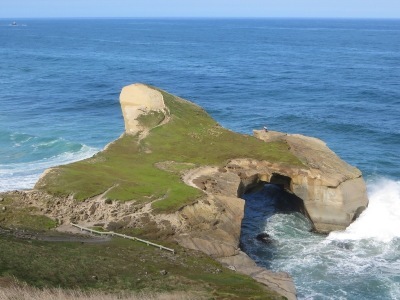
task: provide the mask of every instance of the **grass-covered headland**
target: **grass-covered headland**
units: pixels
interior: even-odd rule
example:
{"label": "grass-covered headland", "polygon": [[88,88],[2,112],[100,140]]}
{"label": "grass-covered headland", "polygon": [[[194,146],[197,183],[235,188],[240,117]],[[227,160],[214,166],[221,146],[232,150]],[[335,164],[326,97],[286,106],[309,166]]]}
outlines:
{"label": "grass-covered headland", "polygon": [[[187,292],[195,298],[216,299],[283,299],[249,277],[230,270],[200,252],[184,249],[170,241],[161,238],[157,242],[178,251],[175,255],[137,242],[115,238],[110,241],[95,242],[75,241],[65,236],[55,243],[53,228],[57,225],[55,221],[44,216],[45,212],[26,204],[20,207],[19,194],[0,196],[0,285],[12,278],[38,288],[58,287],[64,289],[92,290],[111,292],[129,291],[158,293]],[[168,116],[153,112],[142,116],[137,120],[150,130],[146,136],[125,134],[93,157],[82,161],[54,168],[39,181],[35,188],[54,196],[66,197],[71,196],[79,202],[104,193],[105,201],[134,201],[139,204],[150,203],[154,213],[172,213],[202,196],[202,192],[183,183],[181,179],[182,172],[191,168],[203,166],[223,166],[232,158],[251,158],[291,165],[301,165],[300,161],[289,151],[287,144],[280,142],[265,143],[251,136],[238,134],[221,127],[200,107],[160,90],[169,112]],[[45,241],[47,235],[54,236],[50,241]],[[132,228],[131,232],[141,233]]]}
{"label": "grass-covered headland", "polygon": [[[153,210],[161,212],[172,212],[191,202],[201,195],[200,191],[188,186],[181,181],[179,172],[173,172],[156,167],[159,162],[172,161],[180,166],[224,165],[228,160],[235,158],[252,158],[294,165],[301,165],[300,161],[288,150],[288,146],[283,142],[266,143],[251,136],[239,134],[228,130],[222,127],[217,123],[200,107],[165,92],[161,90],[166,105],[170,112],[170,121],[162,126],[151,128],[149,135],[141,140],[138,136],[124,135],[92,158],[57,168],[46,176],[36,187],[55,195],[63,196],[72,195],[79,201],[107,192],[105,196],[110,199],[124,201],[132,200],[146,202],[157,200],[152,204]],[[139,119],[145,127],[151,123],[153,127],[163,119],[157,114],[150,114]]]}

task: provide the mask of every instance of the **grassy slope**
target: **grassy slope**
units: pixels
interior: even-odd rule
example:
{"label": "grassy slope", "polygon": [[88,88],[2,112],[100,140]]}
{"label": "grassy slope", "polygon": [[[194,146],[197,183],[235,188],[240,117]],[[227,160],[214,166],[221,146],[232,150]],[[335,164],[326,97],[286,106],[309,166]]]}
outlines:
{"label": "grassy slope", "polygon": [[3,199],[0,203],[0,227],[8,228],[12,228],[27,229],[39,231],[51,229],[57,227],[57,222],[45,216],[35,207],[27,207],[23,205],[18,201],[17,202],[18,195],[13,196],[1,197]]}
{"label": "grassy slope", "polygon": [[[7,207],[7,211],[0,211],[0,289],[2,279],[14,278],[37,288],[58,287],[64,289],[71,289],[101,291],[116,293],[127,291],[150,293],[162,292],[166,293],[183,291],[195,295],[190,299],[196,299],[196,295],[203,299],[284,299],[280,295],[268,290],[251,278],[237,273],[223,267],[217,262],[204,254],[182,248],[175,244],[162,242],[165,246],[174,248],[178,253],[174,254],[137,242],[123,239],[115,238],[108,242],[97,243],[67,242],[49,242],[17,238],[12,236],[51,237],[57,237],[68,240],[75,237],[47,230],[55,226],[55,222],[44,216],[38,215],[34,208],[18,208],[18,196],[4,198],[0,206]],[[19,228],[14,234],[2,227]],[[167,271],[167,276],[160,273],[161,269]]]}
{"label": "grassy slope", "polygon": [[[146,202],[156,199],[164,199],[153,203],[153,207],[160,212],[175,210],[200,196],[201,192],[182,183],[179,172],[193,165],[222,165],[231,158],[247,157],[300,165],[299,161],[289,153],[285,144],[277,143],[267,144],[252,137],[237,134],[222,128],[200,108],[163,92],[165,101],[171,112],[171,120],[168,124],[153,129],[148,137],[139,143],[136,136],[124,136],[115,142],[105,151],[99,153],[93,158],[57,168],[55,172],[48,174],[40,188],[58,195],[74,194],[77,199],[81,200],[100,194],[113,187],[107,194],[108,198],[124,201],[133,199]],[[117,239],[105,244],[62,243],[22,240],[0,235],[0,276],[13,276],[34,286],[43,287],[59,286],[65,288],[99,289],[109,291],[129,290],[170,291],[197,291],[211,299],[282,299],[277,294],[268,291],[249,277],[232,272],[206,256],[192,251],[180,249],[177,245],[169,245],[178,250],[178,255],[174,256],[139,243]],[[55,222],[39,214],[34,208],[20,208],[12,203],[15,199],[5,198],[0,205],[8,208],[4,211],[0,211],[0,226],[39,230],[46,230],[55,226]],[[143,123],[153,126],[162,121],[162,116],[156,114],[142,119]],[[157,162],[174,161],[178,164],[168,165],[166,172],[154,166]],[[159,270],[167,270],[169,275],[160,275]],[[224,270],[220,273],[214,271],[218,269]]]}
{"label": "grassy slope", "polygon": [[[172,160],[179,163],[192,163],[197,166],[204,165],[222,165],[232,158],[252,158],[296,165],[301,165],[300,161],[288,151],[287,145],[283,143],[265,143],[253,137],[235,133],[221,127],[200,107],[162,91],[165,102],[171,113],[171,119],[169,123],[152,129],[147,137],[139,142],[137,137],[125,135],[116,141],[106,150],[99,153],[94,158],[59,167],[56,172],[49,173],[38,187],[56,195],[68,195],[73,194],[77,200],[81,200],[98,195],[111,188],[105,195],[109,198],[123,201],[132,200],[147,202],[153,200],[162,199],[153,203],[153,209],[160,212],[168,212],[176,210],[200,196],[201,192],[181,182],[179,172],[169,172],[156,168],[154,163]],[[147,124],[158,124],[161,120],[160,115],[154,115],[154,121],[150,116],[142,120]]]}
{"label": "grassy slope", "polygon": [[[9,237],[0,236],[0,276],[15,277],[37,287],[58,287],[72,289],[93,289],[114,292],[119,292],[123,290],[161,292],[184,291],[198,293],[210,299],[283,299],[278,294],[266,290],[252,279],[224,268],[218,263],[204,255],[197,252],[179,249],[178,254],[174,255],[146,245],[141,243],[120,239],[115,239],[107,243],[97,244],[70,242],[49,242],[25,240],[19,240]],[[161,269],[168,271],[166,275],[160,274]]]}

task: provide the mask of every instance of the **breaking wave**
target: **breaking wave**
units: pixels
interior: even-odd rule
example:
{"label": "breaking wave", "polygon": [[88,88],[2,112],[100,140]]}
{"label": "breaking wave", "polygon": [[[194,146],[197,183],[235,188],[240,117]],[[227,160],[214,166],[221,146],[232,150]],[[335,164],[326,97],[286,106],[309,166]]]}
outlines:
{"label": "breaking wave", "polygon": [[328,236],[328,240],[355,240],[372,239],[381,242],[387,243],[396,238],[400,238],[400,181],[396,181],[388,179],[382,178],[368,185],[369,205],[365,212],[343,232],[333,232]]}
{"label": "breaking wave", "polygon": [[[307,219],[299,213],[284,214],[280,213],[275,214],[252,226],[269,234],[272,243],[264,244],[255,240],[254,236],[257,232],[251,232],[242,227],[244,250],[261,265],[276,271],[284,271],[290,273],[294,280],[298,291],[298,299],[400,299],[400,181],[382,178],[367,182],[369,199],[369,206],[353,224],[343,231],[333,232],[327,236],[310,232],[311,227]],[[245,222],[256,222],[253,217]]]}
{"label": "breaking wave", "polygon": [[48,168],[69,163],[88,158],[94,155],[99,149],[82,144],[69,142],[60,138],[40,138],[35,136],[23,134],[10,134],[0,142],[9,148],[13,148],[13,153],[1,153],[2,157],[0,160],[0,191],[6,191],[18,189],[28,189],[32,188],[43,172]]}

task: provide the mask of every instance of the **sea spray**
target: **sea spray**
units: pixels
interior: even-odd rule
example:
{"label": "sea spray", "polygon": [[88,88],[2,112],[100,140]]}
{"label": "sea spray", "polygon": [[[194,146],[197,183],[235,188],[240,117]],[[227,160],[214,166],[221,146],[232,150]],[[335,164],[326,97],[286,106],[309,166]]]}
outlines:
{"label": "sea spray", "polygon": [[400,182],[382,178],[375,182],[371,182],[368,186],[369,192],[369,206],[354,223],[351,224],[345,231],[332,233],[328,236],[328,240],[351,240],[372,239],[386,243],[395,238],[400,238]]}
{"label": "sea spray", "polygon": [[[259,214],[259,218],[250,217],[243,222],[247,225],[242,228],[242,239],[243,249],[258,263],[275,271],[285,271],[291,274],[297,287],[299,299],[400,299],[400,291],[400,182],[381,178],[367,183],[370,202],[369,206],[355,222],[345,230],[340,232],[334,232],[327,236],[310,232],[311,227],[308,220],[299,213],[285,213],[265,214],[263,219],[260,210],[268,205],[260,203],[260,195],[253,197],[247,194],[246,205],[255,205],[246,209],[248,213],[251,209]],[[254,238],[258,231],[263,231],[269,234],[272,243],[265,244],[258,241]],[[264,202],[273,202],[276,194],[269,196],[263,191]]]}

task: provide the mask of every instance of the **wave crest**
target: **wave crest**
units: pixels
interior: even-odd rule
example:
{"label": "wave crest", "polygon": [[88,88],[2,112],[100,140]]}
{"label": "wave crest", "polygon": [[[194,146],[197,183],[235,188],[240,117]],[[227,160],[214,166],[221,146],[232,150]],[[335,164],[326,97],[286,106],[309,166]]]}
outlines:
{"label": "wave crest", "polygon": [[0,164],[0,191],[7,191],[19,189],[31,189],[37,181],[45,169],[56,166],[70,163],[88,158],[92,156],[100,150],[86,145],[80,145],[80,147],[73,147],[76,149],[69,149],[68,151],[57,154],[51,157],[28,162],[15,163],[9,164]]}
{"label": "wave crest", "polygon": [[396,238],[400,238],[400,182],[385,178],[381,178],[367,184],[369,197],[369,206],[360,216],[357,220],[348,227],[345,231],[339,232],[332,232],[328,237],[329,240],[354,240],[373,239],[378,241],[387,243]]}

